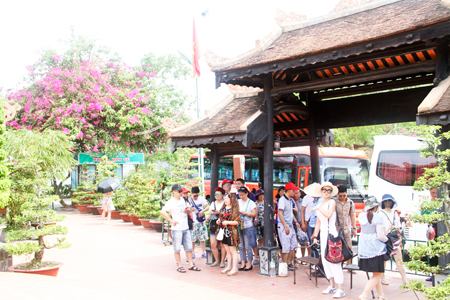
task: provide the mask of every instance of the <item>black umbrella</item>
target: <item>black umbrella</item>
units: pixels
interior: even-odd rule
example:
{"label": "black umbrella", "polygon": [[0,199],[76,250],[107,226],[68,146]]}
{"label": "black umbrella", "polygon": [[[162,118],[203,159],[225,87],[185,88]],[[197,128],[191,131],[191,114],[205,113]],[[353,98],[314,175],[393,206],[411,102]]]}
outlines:
{"label": "black umbrella", "polygon": [[103,179],[98,185],[97,191],[101,193],[106,193],[114,191],[115,189],[119,187],[120,183],[120,182],[118,179],[114,178],[105,178],[107,179]]}

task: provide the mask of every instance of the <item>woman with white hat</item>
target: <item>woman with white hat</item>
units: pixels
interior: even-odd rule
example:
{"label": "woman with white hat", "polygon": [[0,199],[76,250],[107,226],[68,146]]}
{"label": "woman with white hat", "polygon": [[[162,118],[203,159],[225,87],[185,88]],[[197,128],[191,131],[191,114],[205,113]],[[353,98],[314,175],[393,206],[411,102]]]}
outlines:
{"label": "woman with white hat", "polygon": [[375,288],[376,288],[379,295],[378,299],[387,300],[382,289],[381,281],[385,268],[384,264],[387,258],[388,260],[386,245],[385,243],[388,239],[385,234],[382,216],[376,213],[380,204],[375,197],[371,197],[364,202],[365,206],[363,212],[359,214],[358,220],[359,220],[361,227],[361,232],[358,244],[359,268],[364,271],[373,273],[372,278],[367,282],[362,294],[357,298],[360,300],[367,300],[370,292]]}
{"label": "woman with white hat", "polygon": [[[385,234],[387,234],[393,230],[397,230],[400,234],[401,227],[400,220],[394,209],[397,205],[395,198],[389,194],[383,194],[381,203],[382,209],[379,213],[383,220],[385,230]],[[393,256],[398,270],[401,275],[404,284],[405,286],[408,282],[406,275],[406,272],[403,266],[402,257],[401,247],[401,242],[399,242],[398,245],[394,245],[393,255],[391,252],[391,256]],[[385,285],[389,285],[384,275],[382,279],[381,278],[381,283]]]}
{"label": "woman with white hat", "polygon": [[[331,234],[336,237],[338,234],[336,226],[336,202],[330,197],[337,195],[338,191],[337,187],[327,181],[317,187],[316,194],[321,193],[323,199],[321,203],[311,209],[317,211],[317,219],[315,229],[313,235],[313,243],[317,244],[317,236],[320,232],[321,257],[323,258],[327,255],[325,254],[328,235]],[[341,298],[345,296],[343,285],[344,278],[342,266],[339,262],[338,264],[331,263],[324,259],[321,260],[324,268],[326,277],[330,280],[330,286],[325,290],[321,292],[324,294],[333,294],[334,292],[333,298]],[[338,287],[336,290],[335,283]]]}

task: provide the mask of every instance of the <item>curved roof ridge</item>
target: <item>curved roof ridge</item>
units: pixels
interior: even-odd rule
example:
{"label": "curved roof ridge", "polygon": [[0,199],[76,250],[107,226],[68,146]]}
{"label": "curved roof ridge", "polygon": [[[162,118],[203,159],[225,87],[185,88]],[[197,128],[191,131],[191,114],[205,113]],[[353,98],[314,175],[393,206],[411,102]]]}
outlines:
{"label": "curved roof ridge", "polygon": [[222,58],[217,56],[211,51],[205,54],[205,59],[213,72],[222,69],[233,66],[233,65],[244,61],[256,55],[261,53],[276,41],[283,33],[311,26],[354,14],[398,2],[406,0],[375,0],[360,6],[352,7],[309,20],[302,20],[296,23],[289,23],[285,24],[281,23],[275,27],[263,38],[255,41],[255,48],[247,51],[233,58]]}

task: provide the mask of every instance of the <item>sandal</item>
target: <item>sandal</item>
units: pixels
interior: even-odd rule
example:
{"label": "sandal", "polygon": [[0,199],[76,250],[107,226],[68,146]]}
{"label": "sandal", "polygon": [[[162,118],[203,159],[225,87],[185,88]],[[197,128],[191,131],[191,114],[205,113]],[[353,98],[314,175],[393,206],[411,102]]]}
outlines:
{"label": "sandal", "polygon": [[188,270],[195,271],[201,271],[201,269],[200,269],[194,265],[192,267],[188,268]]}
{"label": "sandal", "polygon": [[185,271],[184,267],[180,267],[176,270],[181,273],[186,273],[186,269]]}

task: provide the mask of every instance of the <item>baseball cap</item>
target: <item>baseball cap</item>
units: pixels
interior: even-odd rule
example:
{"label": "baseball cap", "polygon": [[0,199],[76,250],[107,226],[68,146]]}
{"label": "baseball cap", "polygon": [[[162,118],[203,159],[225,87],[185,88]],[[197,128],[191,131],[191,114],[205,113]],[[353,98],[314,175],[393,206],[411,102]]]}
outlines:
{"label": "baseball cap", "polygon": [[182,192],[182,187],[178,184],[174,184],[172,187],[172,191],[176,190]]}
{"label": "baseball cap", "polygon": [[290,182],[285,185],[285,189],[286,191],[289,190],[299,190],[299,188],[295,186],[292,182]]}
{"label": "baseball cap", "polygon": [[188,189],[184,188],[182,188],[181,192],[184,193],[190,193],[190,191]]}

